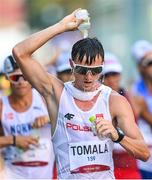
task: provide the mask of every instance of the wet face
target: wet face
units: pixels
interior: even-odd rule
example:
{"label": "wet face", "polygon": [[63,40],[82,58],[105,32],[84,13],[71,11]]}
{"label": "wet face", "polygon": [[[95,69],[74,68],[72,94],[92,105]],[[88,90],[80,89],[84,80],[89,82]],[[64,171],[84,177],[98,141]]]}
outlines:
{"label": "wet face", "polygon": [[110,72],[112,73],[107,73],[105,76],[104,80],[104,84],[112,88],[113,90],[118,91],[119,89],[121,77],[120,73],[116,73],[112,72],[114,73]]}
{"label": "wet face", "polygon": [[[75,81],[74,83],[77,88],[84,91],[94,91],[99,86],[99,82],[98,81],[101,74],[102,67],[100,66],[103,65],[103,60],[101,56],[96,56],[95,61],[93,61],[91,65],[87,65],[86,62],[86,58],[84,57],[82,62],[81,63],[78,59],[74,62],[75,64],[74,66],[73,64],[73,69],[74,73]],[[76,65],[78,66],[75,66]]]}
{"label": "wet face", "polygon": [[15,70],[13,73],[7,74],[8,80],[9,80],[11,85],[12,93],[13,94],[17,96],[21,96],[20,97],[24,96],[30,92],[31,90],[31,86],[25,79],[23,76],[22,72],[18,69],[19,70]]}

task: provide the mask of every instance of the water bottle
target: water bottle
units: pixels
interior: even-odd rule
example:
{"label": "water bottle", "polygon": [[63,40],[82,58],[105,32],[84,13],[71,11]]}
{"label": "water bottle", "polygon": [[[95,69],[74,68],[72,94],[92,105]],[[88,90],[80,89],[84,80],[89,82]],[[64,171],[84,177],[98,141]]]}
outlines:
{"label": "water bottle", "polygon": [[39,139],[40,135],[39,129],[37,128],[32,128],[31,130],[31,134],[34,138]]}
{"label": "water bottle", "polygon": [[[37,148],[39,145],[40,136],[40,132],[39,128],[32,128],[30,134],[32,136],[38,140]],[[29,147],[29,148],[34,149],[35,149],[35,145],[30,144]]]}
{"label": "water bottle", "polygon": [[82,34],[83,38],[87,38],[88,36],[88,30],[89,30],[91,25],[90,20],[89,14],[87,10],[85,9],[82,9],[78,10],[75,14],[76,18],[79,19],[83,19],[84,21],[84,22],[80,24],[78,28]]}
{"label": "water bottle", "polygon": [[98,135],[96,129],[96,123],[95,122],[98,118],[100,121],[100,118],[103,118],[103,114],[98,114],[91,116],[89,119],[89,120],[92,124],[92,127],[91,127],[94,135],[97,135],[100,140],[102,140],[106,139],[106,137],[102,135]]}
{"label": "water bottle", "polygon": [[96,118],[97,117],[93,115],[93,116],[90,117],[89,120],[92,124],[91,128],[94,135],[95,137],[97,135],[95,122]]}

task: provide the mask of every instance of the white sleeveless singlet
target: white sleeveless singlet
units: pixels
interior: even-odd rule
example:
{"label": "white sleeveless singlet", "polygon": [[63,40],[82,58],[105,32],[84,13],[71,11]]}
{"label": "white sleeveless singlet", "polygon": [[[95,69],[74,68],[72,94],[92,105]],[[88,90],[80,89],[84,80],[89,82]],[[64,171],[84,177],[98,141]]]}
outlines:
{"label": "white sleeveless singlet", "polygon": [[113,144],[112,140],[109,137],[104,140],[100,140],[97,136],[93,134],[91,127],[92,123],[89,120],[90,117],[97,114],[103,115],[104,119],[111,121],[111,116],[109,110],[109,96],[111,92],[111,88],[105,86],[98,97],[96,102],[90,110],[85,112],[78,108],[75,103],[74,99],[67,91],[65,86],[62,93],[59,105],[58,117],[57,122],[56,128],[52,138],[56,159],[58,175],[58,179],[114,179],[113,168],[113,160],[112,156]]}
{"label": "white sleeveless singlet", "polygon": [[1,121],[5,136],[10,135],[21,135],[26,136],[31,135],[39,137],[39,143],[38,147],[32,146],[26,151],[24,151],[17,147],[9,146],[3,149],[2,151],[5,162],[6,169],[11,178],[24,178],[28,179],[47,178],[51,179],[53,175],[54,158],[54,154],[51,139],[51,128],[49,124],[39,129],[32,129],[31,125],[38,116],[48,115],[47,110],[40,94],[34,89],[32,90],[33,96],[32,103],[28,110],[24,112],[17,112],[10,106],[9,102],[8,97],[3,97],[2,100],[3,107],[2,108],[2,117]]}

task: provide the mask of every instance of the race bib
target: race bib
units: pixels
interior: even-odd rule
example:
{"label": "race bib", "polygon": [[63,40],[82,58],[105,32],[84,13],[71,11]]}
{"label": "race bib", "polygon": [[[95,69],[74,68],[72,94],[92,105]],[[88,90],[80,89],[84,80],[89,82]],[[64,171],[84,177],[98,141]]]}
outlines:
{"label": "race bib", "polygon": [[71,173],[82,173],[97,172],[101,171],[110,170],[110,167],[112,159],[112,152],[108,140],[103,140],[105,141],[85,141],[73,143],[69,143],[69,151],[70,165],[70,169]]}
{"label": "race bib", "polygon": [[44,166],[48,164],[50,152],[50,143],[48,139],[42,138],[41,138],[39,142],[38,146],[33,146],[35,145],[30,146],[30,148],[26,151],[24,151],[19,149],[17,150],[18,154],[17,152],[17,156],[12,162],[12,164],[18,166],[32,166],[30,167],[37,166]]}

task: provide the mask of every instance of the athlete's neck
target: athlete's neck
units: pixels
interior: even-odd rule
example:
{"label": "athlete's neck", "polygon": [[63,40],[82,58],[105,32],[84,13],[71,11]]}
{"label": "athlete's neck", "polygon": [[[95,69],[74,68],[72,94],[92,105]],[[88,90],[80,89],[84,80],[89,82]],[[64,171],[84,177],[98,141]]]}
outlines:
{"label": "athlete's neck", "polygon": [[101,85],[101,83],[98,83],[98,82],[93,85],[88,89],[85,89],[84,85],[82,88],[79,84],[78,84],[74,82],[72,83],[74,87],[81,91],[86,92],[93,92],[97,90]]}
{"label": "athlete's neck", "polygon": [[93,99],[93,97],[97,95],[99,93],[97,92],[103,91],[101,90],[105,87],[104,86],[100,84],[100,86],[95,89],[97,90],[91,91],[84,91],[80,90],[73,85],[72,82],[68,82],[64,84],[66,89],[69,93],[70,94],[76,99],[80,100],[81,101],[89,101]]}

